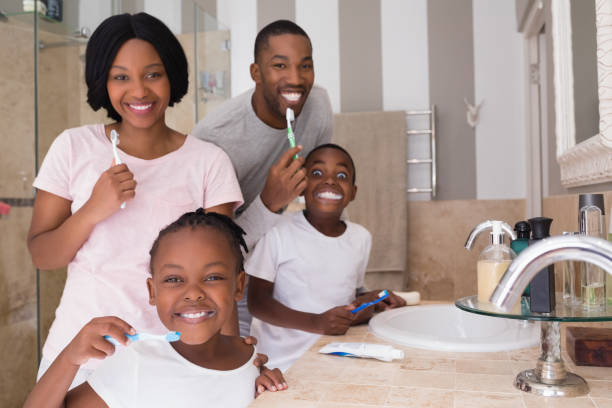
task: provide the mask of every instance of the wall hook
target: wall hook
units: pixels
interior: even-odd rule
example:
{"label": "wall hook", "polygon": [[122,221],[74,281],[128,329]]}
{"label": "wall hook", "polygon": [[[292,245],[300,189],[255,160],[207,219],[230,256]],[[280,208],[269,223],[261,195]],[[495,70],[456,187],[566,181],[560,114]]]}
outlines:
{"label": "wall hook", "polygon": [[483,104],[484,104],[484,99],[480,104],[474,105],[470,104],[467,99],[468,98],[464,98],[464,101],[467,109],[466,114],[467,119],[467,123],[473,128],[478,124],[479,120],[479,111]]}

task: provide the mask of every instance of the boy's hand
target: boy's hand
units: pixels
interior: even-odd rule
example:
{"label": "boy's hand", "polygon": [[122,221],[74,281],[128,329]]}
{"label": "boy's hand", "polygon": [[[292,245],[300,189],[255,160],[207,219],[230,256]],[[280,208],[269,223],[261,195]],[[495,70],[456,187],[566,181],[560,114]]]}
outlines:
{"label": "boy's hand", "polygon": [[[393,293],[392,291],[388,290],[389,296],[377,304],[375,305],[376,311],[382,311],[395,308],[406,306],[406,301],[402,298]],[[375,292],[379,293],[380,291]]]}
{"label": "boy's hand", "polygon": [[136,182],[133,174],[129,169],[126,164],[115,165],[113,160],[111,167],[101,174],[92,191],[90,198],[84,205],[90,213],[92,218],[92,222],[97,223],[107,218],[118,210],[123,202],[133,199],[135,195]]}
{"label": "boy's hand", "polygon": [[106,317],[95,318],[85,325],[63,351],[67,361],[76,366],[84,365],[90,358],[103,359],[113,354],[116,347],[102,336],[109,335],[123,345],[129,344],[129,340],[124,333],[133,334],[137,333],[128,323],[117,317],[110,316]]}
{"label": "boy's hand", "polygon": [[[262,372],[268,360],[268,356],[265,354],[257,353],[253,363],[256,367],[260,368],[260,372]],[[244,343],[248,345],[256,345],[258,341],[257,340],[254,336],[248,336],[244,338]]]}
{"label": "boy's hand", "polygon": [[277,368],[271,370],[263,366],[260,374],[257,378],[255,383],[256,387],[256,396],[260,395],[266,390],[274,392],[284,390],[288,388],[288,386],[286,383],[281,371]]}
{"label": "boy's hand", "polygon": [[355,315],[349,311],[354,308],[351,304],[347,306],[338,306],[316,316],[316,320],[315,324],[318,333],[329,335],[340,335],[345,334],[355,318]]}
{"label": "boy's hand", "polygon": [[276,212],[286,206],[303,192],[306,186],[306,174],[303,168],[305,158],[299,157],[295,161],[292,157],[302,150],[302,146],[297,146],[286,151],[281,157],[278,162],[271,166],[266,181],[264,188],[260,195],[263,204],[272,212]]}

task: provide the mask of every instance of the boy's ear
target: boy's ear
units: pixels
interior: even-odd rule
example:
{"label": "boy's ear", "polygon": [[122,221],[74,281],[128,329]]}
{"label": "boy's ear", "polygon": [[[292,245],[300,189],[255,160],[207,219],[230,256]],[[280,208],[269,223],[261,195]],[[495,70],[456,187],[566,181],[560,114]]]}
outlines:
{"label": "boy's ear", "polygon": [[236,302],[240,301],[243,297],[246,285],[246,272],[243,270],[238,273],[238,274],[236,278],[236,290],[234,295],[234,299]]}
{"label": "boy's ear", "polygon": [[149,304],[154,306],[156,305],[155,290],[153,280],[152,278],[147,278],[147,287],[149,294]]}
{"label": "boy's ear", "polygon": [[352,197],[351,197],[350,201],[353,201],[355,199],[357,192],[357,185],[353,185]]}
{"label": "boy's ear", "polygon": [[257,63],[252,63],[250,66],[250,74],[253,81],[257,84],[261,83],[261,72],[259,67]]}

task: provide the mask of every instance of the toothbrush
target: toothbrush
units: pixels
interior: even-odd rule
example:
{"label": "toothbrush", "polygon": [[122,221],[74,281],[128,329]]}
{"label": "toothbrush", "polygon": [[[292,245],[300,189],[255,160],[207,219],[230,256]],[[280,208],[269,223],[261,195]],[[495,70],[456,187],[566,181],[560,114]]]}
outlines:
{"label": "toothbrush", "polygon": [[379,302],[388,297],[389,295],[388,291],[386,289],[378,293],[379,297],[375,300],[370,302],[365,303],[361,305],[355,309],[354,309],[350,311],[354,314],[370,306],[374,305]]}
{"label": "toothbrush", "polygon": [[[171,342],[178,341],[180,338],[180,332],[169,332],[164,335],[158,335],[147,333],[137,333],[133,335],[125,334],[127,338],[131,341],[148,340],[159,340]],[[105,334],[104,338],[116,346],[121,344],[119,342],[110,336],[106,335]]]}
{"label": "toothbrush", "polygon": [[[291,124],[295,119],[294,111],[290,108],[287,108],[286,113],[286,117],[288,133],[288,138],[291,149],[292,148],[296,146],[295,139]],[[294,160],[298,158],[298,154],[294,155]]]}
{"label": "toothbrush", "polygon": [[[111,139],[113,153],[116,165],[122,164],[122,162],[118,154],[118,151],[117,146],[119,143],[119,136],[118,134],[115,130],[111,130],[110,135],[110,141]],[[119,208],[123,209],[126,207],[126,203],[124,201]]]}

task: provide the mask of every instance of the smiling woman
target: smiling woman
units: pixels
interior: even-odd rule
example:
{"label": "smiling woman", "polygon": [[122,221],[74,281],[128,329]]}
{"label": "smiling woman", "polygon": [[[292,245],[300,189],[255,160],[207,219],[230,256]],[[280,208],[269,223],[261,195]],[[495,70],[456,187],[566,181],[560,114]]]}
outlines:
{"label": "smiling woman", "polygon": [[[242,202],[241,194],[230,160],[222,150],[213,145],[175,131],[165,124],[165,112],[170,104],[181,99],[187,86],[187,61],[176,38],[161,21],[145,13],[134,15],[125,14],[109,17],[93,32],[86,54],[86,79],[90,104],[94,109],[105,108],[111,117],[119,117],[116,123],[91,125],[65,130],[52,144],[34,183],[37,190],[28,242],[34,264],[42,270],[68,266],[66,285],[44,347],[39,377],[43,375],[62,350],[81,330],[83,322],[99,316],[115,316],[126,321],[139,331],[158,333],[166,330],[149,306],[144,283],[147,275],[148,249],[159,231],[182,214],[199,207],[232,216],[234,207]],[[86,379],[98,362],[90,359],[80,366],[72,386],[76,386]],[[120,136],[118,156],[124,164],[113,163],[113,149],[108,135],[115,130]],[[238,324],[234,322],[226,331],[230,334]],[[180,60],[166,63],[170,55]]]}

